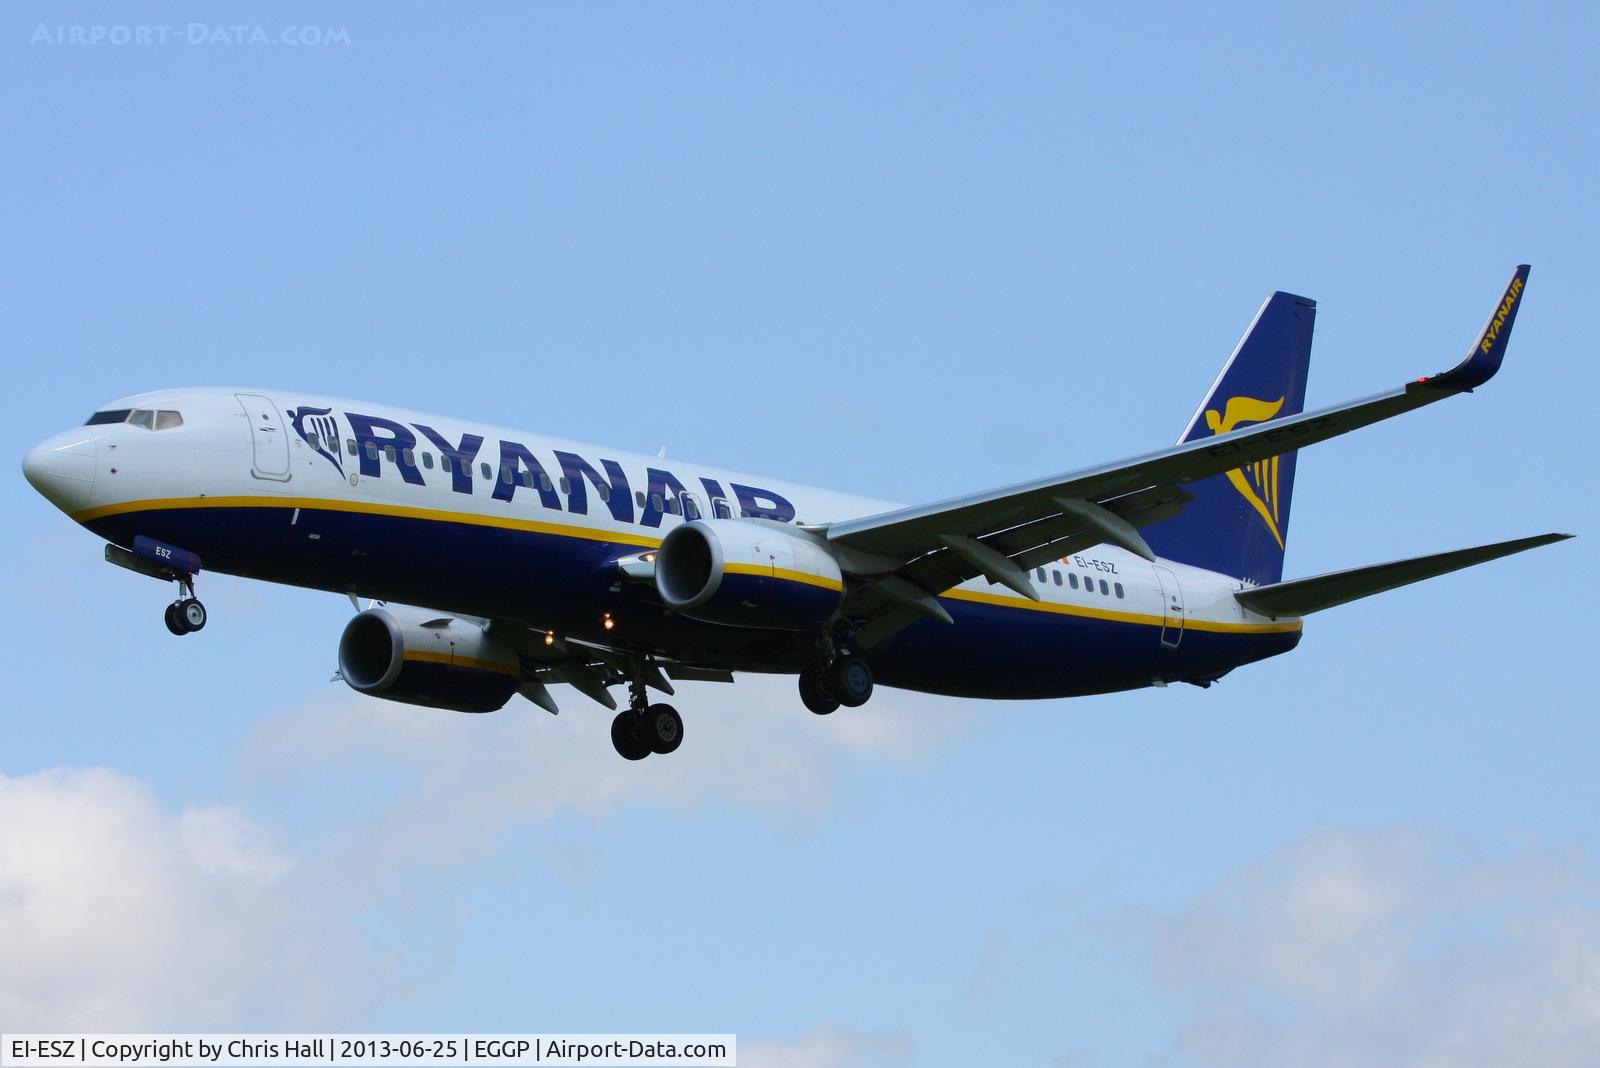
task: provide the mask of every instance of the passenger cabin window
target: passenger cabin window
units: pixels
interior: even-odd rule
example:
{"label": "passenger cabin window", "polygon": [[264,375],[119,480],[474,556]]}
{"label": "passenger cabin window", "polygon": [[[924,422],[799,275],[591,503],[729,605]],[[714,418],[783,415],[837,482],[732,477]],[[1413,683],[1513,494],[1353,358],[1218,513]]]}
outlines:
{"label": "passenger cabin window", "polygon": [[396,451],[394,445],[386,445],[383,450],[385,459],[392,464],[396,462]]}
{"label": "passenger cabin window", "polygon": [[1068,572],[1068,581],[1070,588],[1076,590],[1079,586],[1077,574]]}
{"label": "passenger cabin window", "polygon": [[1115,596],[1120,599],[1124,598],[1124,586],[1119,582],[1117,582],[1113,584],[1114,586]]}
{"label": "passenger cabin window", "polygon": [[441,454],[439,463],[441,470],[447,473],[452,473],[454,468],[454,463],[451,456],[445,454]]}
{"label": "passenger cabin window", "polygon": [[1098,581],[1101,595],[1109,595],[1109,587],[1107,581],[1102,579]]}
{"label": "passenger cabin window", "polygon": [[571,491],[571,483],[569,477],[563,476],[559,479],[559,486],[560,492],[564,495],[570,495]]}
{"label": "passenger cabin window", "polygon": [[487,462],[481,462],[480,467],[481,477],[487,480],[493,479],[493,475],[491,467]]}
{"label": "passenger cabin window", "polygon": [[500,480],[503,484],[510,485],[513,481],[513,475],[512,468],[508,465],[503,465],[500,469]]}
{"label": "passenger cabin window", "polygon": [[732,510],[727,501],[722,498],[712,498],[711,502],[713,517],[721,519],[732,519]]}
{"label": "passenger cabin window", "polygon": [[1059,587],[1063,584],[1062,575],[1060,571],[1052,571],[1052,577],[1054,584]]}
{"label": "passenger cabin window", "polygon": [[531,471],[524,471],[519,474],[518,479],[519,484],[525,488],[533,489],[534,483],[534,477]]}
{"label": "passenger cabin window", "polygon": [[539,476],[539,481],[540,487],[543,491],[548,492],[552,490],[553,484],[548,474],[542,472]]}
{"label": "passenger cabin window", "polygon": [[1039,581],[1044,583],[1047,579],[1046,572],[1044,568],[1041,567],[1037,569],[1037,576]]}
{"label": "passenger cabin window", "polygon": [[646,502],[646,496],[643,490],[638,490],[636,493],[636,506],[641,510],[645,508]]}
{"label": "passenger cabin window", "polygon": [[434,465],[432,454],[426,451],[422,453],[422,461],[425,469],[432,469]]}
{"label": "passenger cabin window", "polygon": [[415,466],[415,455],[413,449],[409,448],[405,448],[402,452],[402,456],[406,465],[411,466]]}
{"label": "passenger cabin window", "polygon": [[678,498],[673,497],[666,500],[666,510],[668,514],[679,515],[682,511],[680,502]]}
{"label": "passenger cabin window", "polygon": [[596,488],[596,495],[602,503],[608,503],[611,496],[610,485],[601,482]]}
{"label": "passenger cabin window", "polygon": [[131,409],[121,409],[119,410],[106,410],[93,413],[86,422],[86,426],[118,424],[126,422],[131,413]]}
{"label": "passenger cabin window", "polygon": [[365,454],[368,459],[375,460],[378,458],[378,450],[375,443],[370,441],[365,443]]}
{"label": "passenger cabin window", "polygon": [[691,520],[698,520],[700,517],[700,511],[697,502],[693,496],[687,495],[683,499],[683,510],[685,517]]}
{"label": "passenger cabin window", "polygon": [[356,439],[347,439],[347,454],[353,457],[356,456],[358,451]]}

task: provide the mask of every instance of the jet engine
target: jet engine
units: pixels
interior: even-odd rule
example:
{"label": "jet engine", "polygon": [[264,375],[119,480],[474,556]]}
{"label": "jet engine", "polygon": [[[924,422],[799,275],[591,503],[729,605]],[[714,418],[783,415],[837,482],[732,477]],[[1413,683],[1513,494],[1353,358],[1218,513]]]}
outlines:
{"label": "jet engine", "polygon": [[821,542],[778,525],[739,519],[707,519],[687,523],[667,533],[655,557],[654,578],[658,592],[668,606],[690,618],[727,625],[786,630],[811,630],[826,623],[837,609],[844,593],[840,566]]}
{"label": "jet engine", "polygon": [[365,610],[350,620],[339,639],[338,666],[345,682],[361,693],[406,703],[466,712],[490,712],[502,708],[518,688],[521,667],[516,652],[508,644],[491,636],[477,623],[410,608],[387,606]]}

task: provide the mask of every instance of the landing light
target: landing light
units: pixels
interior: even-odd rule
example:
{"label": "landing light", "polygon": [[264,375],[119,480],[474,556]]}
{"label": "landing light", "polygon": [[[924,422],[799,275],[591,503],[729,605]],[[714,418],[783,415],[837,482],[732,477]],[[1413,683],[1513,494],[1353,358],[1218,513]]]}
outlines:
{"label": "landing light", "polygon": [[605,613],[602,622],[604,629],[609,631],[614,628],[615,622],[610,613]]}
{"label": "landing light", "polygon": [[554,646],[556,638],[554,631],[546,631],[544,638],[544,644],[548,646]]}

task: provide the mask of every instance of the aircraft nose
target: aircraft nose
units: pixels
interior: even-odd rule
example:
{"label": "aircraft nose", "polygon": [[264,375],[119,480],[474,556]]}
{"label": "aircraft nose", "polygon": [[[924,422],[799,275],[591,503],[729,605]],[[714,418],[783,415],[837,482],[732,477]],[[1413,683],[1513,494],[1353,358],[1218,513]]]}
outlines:
{"label": "aircraft nose", "polygon": [[31,449],[24,458],[22,465],[25,477],[36,490],[58,508],[70,514],[81,509],[88,502],[93,488],[96,471],[96,441],[94,435],[80,428],[48,439]]}

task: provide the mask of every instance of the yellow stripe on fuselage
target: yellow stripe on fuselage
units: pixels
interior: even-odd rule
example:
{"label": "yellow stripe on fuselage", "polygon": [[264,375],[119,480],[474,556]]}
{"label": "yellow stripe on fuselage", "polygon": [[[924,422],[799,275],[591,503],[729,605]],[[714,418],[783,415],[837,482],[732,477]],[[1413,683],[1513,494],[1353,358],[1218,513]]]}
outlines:
{"label": "yellow stripe on fuselage", "polygon": [[516,530],[652,548],[660,546],[660,538],[631,533],[497,516],[360,501],[348,501],[318,498],[238,496],[154,499],[102,506],[75,513],[72,517],[76,522],[84,523],[111,516],[151,510],[201,508],[267,508],[312,510],[379,515]]}
{"label": "yellow stripe on fuselage", "polygon": [[[150,499],[102,506],[72,514],[75,522],[84,523],[111,516],[147,511],[195,508],[265,508],[315,510],[388,516],[505,529],[652,548],[660,547],[660,537],[530,520],[359,501],[290,497],[221,496],[211,497]],[[938,598],[964,601],[1020,610],[1156,626],[1167,625],[1161,617],[1058,602],[1032,600],[982,591],[955,588],[940,593]],[[1228,633],[1282,633],[1302,630],[1300,620],[1265,623],[1220,622],[1190,617],[1183,621],[1184,629]],[[840,582],[795,571],[751,564],[726,564],[730,573],[772,576],[832,590],[843,590]]]}
{"label": "yellow stripe on fuselage", "polygon": [[[949,599],[1109,621],[1156,626],[1168,625],[1162,617],[1074,604],[1044,601],[1036,602],[1023,598],[956,588],[939,594],[940,599]],[[1299,631],[1303,627],[1299,620],[1267,623],[1223,622],[1187,617],[1182,620],[1182,629],[1226,633],[1274,633]],[[1175,621],[1171,625],[1178,628],[1179,623]]]}

